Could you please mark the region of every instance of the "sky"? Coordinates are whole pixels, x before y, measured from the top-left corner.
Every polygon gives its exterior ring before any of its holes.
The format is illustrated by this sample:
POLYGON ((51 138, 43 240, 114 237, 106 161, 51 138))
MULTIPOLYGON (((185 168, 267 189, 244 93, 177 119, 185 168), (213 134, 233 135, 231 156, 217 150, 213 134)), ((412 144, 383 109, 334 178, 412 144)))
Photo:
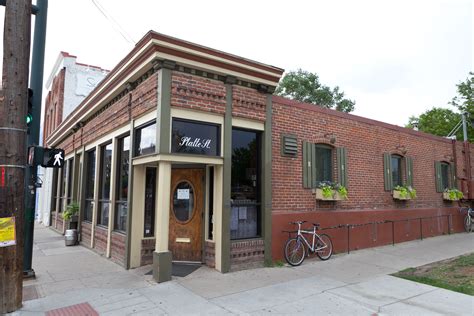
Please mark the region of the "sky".
MULTIPOLYGON (((473 38, 474 34, 474 6, 472 0, 357 0, 268 1, 264 0, 215 1, 207 0, 193 1, 125 0, 49 0, 47 35, 45 62, 45 82, 61 50, 78 57, 78 62, 112 69, 150 29, 151 30, 282 68, 287 71, 301 69, 318 74, 322 83, 331 87, 339 86, 348 98, 356 101, 354 114, 402 126, 406 124, 410 116, 416 116, 434 107, 451 107, 447 104, 456 94, 456 84, 466 79, 474 64, 473 38), (105 10, 108 19, 99 11, 94 2, 105 10), (120 27, 126 35, 128 41, 118 32, 120 27)), ((0 18, 4 19, 4 8, 1 7, 0 18)), ((3 35, 3 22, 0 28, 3 35)))

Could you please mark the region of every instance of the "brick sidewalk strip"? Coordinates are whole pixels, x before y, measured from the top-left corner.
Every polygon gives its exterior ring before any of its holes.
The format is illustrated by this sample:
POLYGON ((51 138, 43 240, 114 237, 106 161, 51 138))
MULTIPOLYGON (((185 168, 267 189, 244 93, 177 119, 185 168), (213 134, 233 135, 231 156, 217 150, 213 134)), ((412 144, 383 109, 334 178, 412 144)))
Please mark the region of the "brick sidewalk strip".
POLYGON ((82 304, 78 304, 53 310, 46 312, 46 316, 98 316, 99 314, 93 309, 89 303, 80 303, 82 304))

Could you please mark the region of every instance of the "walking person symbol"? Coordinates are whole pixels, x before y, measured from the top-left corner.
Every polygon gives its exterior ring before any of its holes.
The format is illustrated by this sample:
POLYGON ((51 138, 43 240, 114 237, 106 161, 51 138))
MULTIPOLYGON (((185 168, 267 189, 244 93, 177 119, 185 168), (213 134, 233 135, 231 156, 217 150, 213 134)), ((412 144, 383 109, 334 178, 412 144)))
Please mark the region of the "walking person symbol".
POLYGON ((61 152, 58 153, 54 155, 54 160, 53 165, 54 167, 57 163, 58 166, 61 166, 62 162, 60 161, 64 159, 61 152))

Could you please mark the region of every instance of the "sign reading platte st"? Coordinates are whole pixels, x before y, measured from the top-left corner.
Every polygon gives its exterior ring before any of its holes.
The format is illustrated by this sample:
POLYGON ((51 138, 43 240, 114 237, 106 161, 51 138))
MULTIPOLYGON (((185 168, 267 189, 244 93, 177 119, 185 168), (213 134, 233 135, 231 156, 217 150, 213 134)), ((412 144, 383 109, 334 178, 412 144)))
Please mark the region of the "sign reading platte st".
POLYGON ((171 149, 173 153, 182 153, 211 156, 220 156, 220 125, 216 124, 180 119, 174 118, 172 122, 172 140, 171 149))

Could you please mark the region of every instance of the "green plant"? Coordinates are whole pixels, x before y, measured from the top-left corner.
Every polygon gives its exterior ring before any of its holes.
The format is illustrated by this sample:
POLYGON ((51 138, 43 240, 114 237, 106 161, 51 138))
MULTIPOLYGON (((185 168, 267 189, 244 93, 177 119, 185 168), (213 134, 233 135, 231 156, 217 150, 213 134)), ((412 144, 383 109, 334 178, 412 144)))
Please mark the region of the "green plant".
POLYGON ((78 214, 79 210, 79 205, 77 202, 73 202, 68 205, 67 205, 66 209, 62 214, 63 219, 66 220, 71 220, 72 217, 78 214))
POLYGON ((394 188, 395 191, 399 191, 399 194, 402 199, 406 199, 409 195, 411 199, 415 199, 417 197, 416 193, 416 189, 410 186, 401 186, 399 185, 394 188))
POLYGON ((450 200, 458 200, 463 198, 464 197, 463 192, 462 192, 457 189, 453 188, 454 189, 450 189, 446 188, 444 192, 449 194, 448 195, 450 200))
POLYGON ((337 191, 343 199, 347 199, 348 192, 346 187, 337 183, 332 182, 328 181, 320 181, 317 187, 318 188, 322 190, 322 194, 324 198, 329 198, 333 197, 334 193, 334 191, 337 191))

